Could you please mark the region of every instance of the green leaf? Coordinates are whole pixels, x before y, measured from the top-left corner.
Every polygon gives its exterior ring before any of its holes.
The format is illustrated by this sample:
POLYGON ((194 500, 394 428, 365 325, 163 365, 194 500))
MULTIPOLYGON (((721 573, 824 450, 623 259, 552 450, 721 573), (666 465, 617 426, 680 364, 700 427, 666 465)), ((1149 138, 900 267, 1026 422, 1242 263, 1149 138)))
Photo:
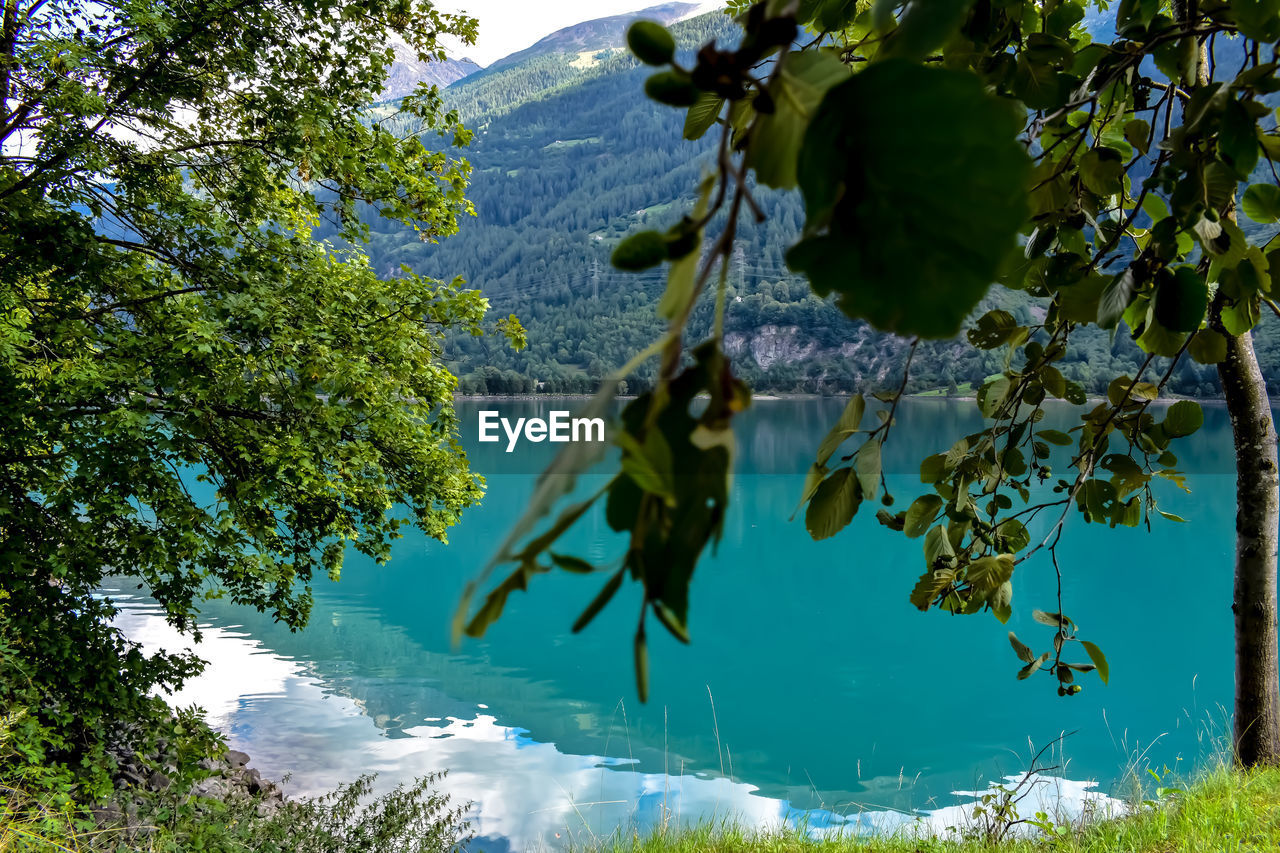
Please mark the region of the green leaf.
POLYGON ((1224 104, 1218 141, 1219 150, 1223 157, 1235 170, 1237 177, 1241 180, 1247 180, 1259 160, 1259 147, 1256 122, 1240 99, 1230 98, 1224 104))
POLYGON ((595 572, 595 567, 587 561, 580 558, 569 555, 564 555, 551 552, 549 556, 554 565, 562 569, 574 573, 587 574, 595 572))
POLYGON ((1029 663, 1018 672, 1017 677, 1020 680, 1024 680, 1032 675, 1036 672, 1050 659, 1050 652, 1046 652, 1029 663))
POLYGON ((675 71, 663 71, 652 75, 646 80, 644 89, 647 96, 658 103, 681 108, 693 106, 701 96, 702 92, 692 81, 686 72, 675 71))
POLYGON ((583 630, 609 602, 620 587, 626 570, 624 567, 610 577, 604 586, 588 605, 574 623, 571 629, 572 633, 577 633, 583 630))
POLYGON ((795 516, 799 511, 814 495, 828 472, 827 468, 823 465, 813 463, 806 475, 806 478, 801 498, 789 519, 793 521, 795 516))
MULTIPOLYGON (((899 19, 896 28, 889 32, 878 56, 885 59, 898 57, 919 62, 942 45, 960 27, 973 0, 913 0, 899 19)), ((879 16, 882 21, 885 12, 877 8, 879 16)), ((902 5, 896 0, 890 0, 889 5, 902 5)), ((886 4, 876 3, 880 7, 886 4)))
POLYGON ((996 529, 997 535, 1001 538, 1004 549, 1009 553, 1014 553, 1023 549, 1030 544, 1030 535, 1023 523, 1016 519, 1010 518, 1001 522, 996 529))
MULTIPOLYGON (((657 306, 659 316, 670 320, 678 316, 689 307, 697 292, 697 275, 700 258, 701 231, 696 229, 686 241, 690 244, 682 256, 672 262, 668 270, 667 285, 657 306)), ((703 180, 698 198, 691 216, 696 220, 704 215, 714 184, 714 180, 703 180)), ((668 242, 668 253, 672 251, 672 244, 668 242)))
POLYGON ((984 416, 989 418, 995 416, 1005 402, 1011 390, 1011 380, 1006 376, 1001 375, 987 382, 982 386, 977 395, 977 403, 984 416))
POLYGON ((819 447, 815 463, 820 466, 824 466, 837 448, 848 438, 857 432, 865 411, 865 398, 859 394, 851 397, 842 412, 837 422, 824 438, 819 447))
POLYGON ((926 494, 916 499, 906 510, 903 532, 910 538, 916 538, 923 535, 928 531, 943 503, 942 498, 935 494, 926 494))
POLYGON ((1242 200, 1242 208, 1248 218, 1259 224, 1269 224, 1280 220, 1280 187, 1270 184, 1252 184, 1245 190, 1242 200))
POLYGON ((1079 171, 1081 179, 1087 188, 1098 196, 1107 197, 1122 192, 1125 166, 1121 153, 1113 148, 1105 147, 1097 147, 1089 150, 1080 158, 1079 171))
POLYGON ((920 577, 910 593, 909 601, 921 611, 927 610, 935 599, 954 582, 955 574, 953 570, 944 568, 936 570, 928 570, 920 577))
POLYGON ((1042 439, 1050 443, 1061 446, 1067 446, 1074 443, 1072 438, 1067 434, 1058 430, 1046 429, 1037 431, 1036 435, 1042 439))
POLYGON ((546 570, 537 566, 530 561, 526 561, 487 596, 483 604, 466 626, 465 633, 469 636, 477 638, 483 636, 488 627, 500 617, 510 593, 517 590, 523 591, 527 589, 528 581, 533 574, 546 570))
POLYGON ((1106 329, 1115 328, 1134 297, 1135 291, 1135 282, 1134 275, 1131 269, 1126 269, 1116 276, 1103 292, 1099 303, 1097 321, 1098 325, 1106 329))
POLYGON ((683 138, 687 140, 695 140, 701 138, 711 126, 715 124, 725 101, 721 96, 710 92, 703 92, 699 98, 688 110, 683 130, 683 138))
POLYGON ((1227 339, 1217 331, 1208 328, 1199 330, 1192 339, 1188 347, 1188 352, 1195 361, 1201 364, 1217 364, 1225 360, 1227 353, 1227 339))
POLYGON ((863 492, 863 498, 869 500, 874 499, 880 485, 881 477, 881 443, 879 439, 872 439, 864 443, 858 452, 855 461, 855 468, 858 479, 862 486, 863 492))
POLYGON ((881 61, 828 91, 805 136, 797 176, 806 204, 805 238, 788 252, 788 266, 807 275, 819 296, 836 292, 841 310, 880 329, 907 335, 950 338, 995 280, 1025 218, 1029 156, 1016 138, 1022 121, 969 73, 924 67, 902 60, 881 61), (948 129, 945 134, 921 133, 917 121, 948 129))
POLYGON ((647 703, 649 679, 649 662, 646 639, 643 631, 638 631, 635 636, 634 643, 634 661, 638 698, 641 703, 647 703))
POLYGON ((1198 41, 1194 38, 1169 39, 1160 45, 1152 52, 1157 68, 1171 81, 1176 83, 1193 79, 1195 66, 1198 55, 1198 41))
POLYGON ((1007 623, 1012 614, 1011 606, 1013 591, 1011 582, 1006 581, 997 588, 988 598, 987 602, 993 615, 1002 625, 1007 623))
POLYGON ((966 579, 980 595, 984 596, 993 592, 1004 583, 1010 580, 1015 566, 1014 558, 1010 553, 979 558, 971 563, 967 570, 966 579))
POLYGON ((1167 204, 1164 199, 1157 195, 1153 194, 1148 194, 1143 201, 1141 210, 1151 218, 1153 224, 1169 216, 1169 209, 1167 204))
POLYGON ((662 497, 669 502, 675 502, 674 469, 670 447, 660 431, 656 429, 649 429, 642 445, 629 432, 621 431, 615 435, 615 440, 623 449, 621 468, 642 490, 662 497))
POLYGON ((1124 127, 1124 138, 1137 150, 1143 155, 1147 154, 1150 134, 1150 124, 1144 120, 1136 119, 1127 122, 1124 127))
POLYGON ((1094 323, 1098 315, 1098 308, 1101 296, 1109 281, 1106 276, 1091 274, 1078 281, 1058 287, 1055 294, 1058 300, 1060 313, 1064 319, 1080 323, 1094 323))
POLYGON ((1037 610, 1033 610, 1032 615, 1033 620, 1041 624, 1056 628, 1070 626, 1073 621, 1059 613, 1054 613, 1037 610))
POLYGON ((1106 658, 1097 645, 1088 641, 1080 641, 1097 670, 1099 677, 1104 684, 1108 683, 1109 679, 1109 666, 1106 658))
POLYGON ((1198 402, 1187 400, 1182 400, 1171 405, 1166 415, 1163 425, 1165 432, 1172 437, 1184 437, 1193 434, 1203 426, 1204 420, 1203 410, 1198 402))
POLYGON ((1236 193, 1238 181, 1235 172, 1231 166, 1219 159, 1215 159, 1205 167, 1203 174, 1204 198, 1207 205, 1215 210, 1223 208, 1229 203, 1236 193))
POLYGON ((946 454, 936 454, 925 458, 921 463, 920 470, 920 478, 922 483, 931 484, 939 482, 946 474, 948 470, 948 462, 946 454))
POLYGON ((616 268, 629 271, 640 271, 657 265, 668 259, 667 239, 660 233, 649 229, 626 237, 614 249, 611 256, 611 264, 616 268))
POLYGON ((1070 90, 1071 77, 1049 64, 1035 62, 1027 54, 1020 54, 1017 59, 1013 85, 1013 93, 1030 110, 1048 110, 1061 106, 1064 102, 1070 90))
POLYGON ((667 29, 657 22, 646 20, 638 20, 629 27, 626 36, 628 46, 634 55, 644 63, 656 66, 665 65, 673 61, 676 45, 673 37, 667 29))
POLYGON ((786 54, 780 71, 769 90, 774 108, 773 113, 763 113, 758 116, 746 157, 747 165, 754 170, 761 183, 774 188, 787 189, 795 187, 797 179, 797 162, 809 123, 828 89, 849 78, 850 70, 834 55, 826 51, 792 51, 786 54))
POLYGON ((1253 329, 1260 319, 1260 301, 1256 294, 1249 296, 1243 296, 1234 302, 1223 307, 1220 317, 1223 327, 1229 335, 1238 336, 1253 329))
POLYGON ((1111 527, 1119 525, 1131 527, 1138 527, 1142 520, 1142 502, 1139 497, 1135 496, 1123 504, 1118 503, 1114 514, 1112 518, 1111 527))
POLYGON ((687 627, 675 612, 659 599, 652 602, 654 612, 659 621, 676 639, 685 644, 689 644, 691 640, 687 627))
POLYGON ((971 344, 981 349, 993 349, 1009 341, 1017 330, 1022 328, 1010 313, 1001 309, 995 309, 983 315, 978 321, 975 327, 967 332, 967 336, 971 344))
POLYGON ((939 559, 955 557, 955 551, 949 539, 946 527, 938 525, 930 529, 926 535, 924 543, 924 550, 927 565, 932 566, 936 565, 939 559))
POLYGON ((809 503, 805 519, 806 527, 813 539, 820 540, 831 537, 847 526, 856 513, 862 497, 857 478, 851 468, 840 468, 835 471, 820 485, 809 503))
POLYGON ((1014 632, 1010 631, 1008 634, 1009 641, 1019 659, 1028 664, 1035 660, 1035 656, 1031 649, 1017 638, 1014 632))
POLYGON ((1198 330, 1205 316, 1208 304, 1208 286, 1203 277, 1191 266, 1179 266, 1172 271, 1172 275, 1163 277, 1157 287, 1154 308, 1154 318, 1163 328, 1176 332, 1190 332, 1198 330))

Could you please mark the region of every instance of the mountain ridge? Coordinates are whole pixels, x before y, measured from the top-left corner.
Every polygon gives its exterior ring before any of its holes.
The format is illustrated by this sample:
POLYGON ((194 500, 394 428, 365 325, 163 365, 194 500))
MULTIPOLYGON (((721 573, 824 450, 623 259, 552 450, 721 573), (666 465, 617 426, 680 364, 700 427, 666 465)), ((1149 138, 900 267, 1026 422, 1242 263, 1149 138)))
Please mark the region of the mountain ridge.
POLYGON ((588 20, 556 30, 527 47, 494 61, 484 70, 491 73, 507 68, 534 57, 555 53, 582 53, 624 47, 626 28, 637 18, 644 18, 668 25, 679 22, 708 9, 710 4, 703 2, 684 2, 678 0, 626 13, 588 20))
MULTIPOLYGON (((665 283, 662 269, 627 275, 609 267, 609 251, 626 235, 642 228, 667 228, 691 205, 692 192, 711 155, 709 138, 693 143, 683 140, 681 114, 644 98, 643 81, 651 71, 622 50, 582 68, 568 64, 565 53, 532 54, 509 66, 464 78, 444 91, 445 100, 477 134, 466 154, 474 168, 468 194, 478 214, 460 223, 460 234, 433 246, 371 220, 370 259, 380 274, 395 275, 402 263, 422 274, 448 281, 458 274, 489 297, 494 317, 515 313, 528 328, 529 347, 518 354, 485 338, 450 338, 446 355, 464 393, 590 393, 604 376, 662 334, 664 326, 655 309, 665 283)), ((756 188, 756 198, 769 217, 760 227, 744 222, 729 280, 726 344, 738 373, 760 392, 842 393, 879 387, 900 375, 908 343, 849 320, 787 269, 784 250, 796 240, 805 217, 798 196, 756 188)), ((922 343, 915 356, 909 390, 961 394, 1003 368, 1003 355, 977 350, 960 339, 922 343)), ((1144 357, 1127 337, 1087 328, 1073 339, 1072 354, 1062 365, 1065 376, 1100 394, 1111 376, 1133 374, 1144 357)), ((728 16, 711 14, 686 19, 671 27, 682 63, 713 38, 724 46, 741 34, 728 16)), ((1175 393, 1205 397, 1217 393, 1216 369, 1183 360, 1170 387, 1175 393)), ((1043 319, 1043 302, 996 287, 981 308, 1004 307, 1023 325, 1043 319)), ((1280 385, 1280 337, 1270 325, 1256 335, 1259 356, 1268 374, 1280 385)), ((710 332, 712 309, 706 300, 695 309, 690 338, 710 332)), ((632 392, 652 380, 652 364, 631 376, 632 392)))
POLYGON ((469 58, 450 58, 443 61, 423 61, 419 59, 416 51, 405 42, 397 40, 391 44, 395 57, 391 65, 381 96, 383 100, 392 100, 411 94, 420 83, 437 86, 442 89, 481 70, 482 66, 469 58))

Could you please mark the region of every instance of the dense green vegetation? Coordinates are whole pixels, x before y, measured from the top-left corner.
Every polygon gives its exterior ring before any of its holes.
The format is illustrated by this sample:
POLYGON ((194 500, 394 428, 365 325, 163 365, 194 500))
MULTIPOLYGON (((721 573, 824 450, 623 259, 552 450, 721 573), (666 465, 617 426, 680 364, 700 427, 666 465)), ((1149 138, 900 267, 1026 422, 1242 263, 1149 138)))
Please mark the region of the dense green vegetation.
MULTIPOLYGON (((267 811, 261 798, 247 796, 222 799, 186 796, 183 792, 155 794, 133 807, 128 818, 97 822, 75 807, 16 786, 11 778, 0 778, 5 794, 0 800, 0 849, 6 853, 124 853, 131 850, 152 853, 365 853, 372 850, 393 853, 457 853, 471 836, 463 807, 453 805, 436 788, 439 776, 427 776, 383 795, 372 797, 372 777, 365 776, 319 799, 288 801, 267 811)), ((6 757, 6 727, 0 726, 0 757, 6 757)))
POLYGON ((421 61, 443 58, 438 36, 474 41, 475 20, 438 11, 430 2, 314 0, 306 3, 231 0, 191 4, 6 0, 0 16, 0 517, 0 785, 28 793, 32 810, 72 811, 119 798, 121 808, 153 771, 181 794, 223 747, 192 711, 174 715, 156 693, 175 688, 202 665, 187 652, 148 654, 111 624, 115 605, 98 592, 105 577, 127 575, 162 606, 171 625, 195 635, 202 602, 218 597, 261 610, 297 630, 307 623, 314 575, 338 578, 347 548, 383 560, 406 525, 438 539, 482 493, 459 446, 452 402, 456 381, 441 359, 446 327, 480 334, 485 305, 476 292, 419 276, 378 277, 358 247, 364 230, 354 208, 373 201, 381 217, 434 239, 450 235, 463 212, 466 165, 452 150, 469 135, 426 88, 400 102, 400 120, 419 131, 404 137, 366 119, 363 110, 381 91, 397 44, 421 61), (330 219, 349 249, 338 252, 312 235, 320 218, 330 219))
MULTIPOLYGON (((672 225, 692 201, 691 188, 711 162, 710 142, 687 142, 667 109, 643 96, 644 71, 628 53, 602 50, 593 66, 573 65, 567 54, 543 54, 498 71, 478 74, 449 87, 444 98, 477 133, 468 154, 474 168, 468 193, 478 215, 460 222, 460 239, 425 244, 407 230, 374 221, 369 253, 378 271, 391 274, 402 264, 431 277, 462 276, 492 299, 496 314, 516 313, 529 329, 529 347, 518 353, 481 339, 454 336, 448 353, 465 393, 585 393, 659 334, 663 326, 654 309, 665 285, 662 274, 627 276, 609 267, 608 256, 622 236, 643 228, 672 225)), ((812 294, 805 281, 788 270, 782 254, 798 235, 804 216, 799 197, 761 188, 757 199, 769 218, 761 225, 743 228, 731 273, 726 345, 739 374, 759 391, 824 393, 868 389, 897 374, 906 355, 906 340, 876 333, 812 294)), ((1145 355, 1125 335, 1085 328, 1061 365, 1064 375, 1095 393, 1103 393, 1111 377, 1134 371, 1145 355)), ((963 345, 927 341, 916 355, 909 390, 943 392, 966 384, 977 385, 1004 366, 1000 358, 963 345)), ((732 45, 741 33, 727 16, 714 12, 673 26, 683 58, 706 41, 732 45)), ((1219 381, 1212 367, 1187 362, 1178 367, 1169 389, 1183 395, 1212 396, 1219 381)), ((1025 294, 1004 292, 982 306, 1009 308, 1022 324, 1043 315, 1044 306, 1025 294)), ((1280 384, 1280 336, 1268 325, 1259 330, 1257 346, 1266 373, 1280 384)), ((702 304, 690 326, 697 337, 711 327, 710 305, 702 304)), ((653 380, 651 364, 632 376, 633 392, 653 380)))

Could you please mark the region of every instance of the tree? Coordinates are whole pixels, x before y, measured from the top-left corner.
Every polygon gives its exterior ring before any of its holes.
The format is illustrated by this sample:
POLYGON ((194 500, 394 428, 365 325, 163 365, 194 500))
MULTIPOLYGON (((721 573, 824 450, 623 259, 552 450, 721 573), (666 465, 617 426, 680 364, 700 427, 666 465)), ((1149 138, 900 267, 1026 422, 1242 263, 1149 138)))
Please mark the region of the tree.
POLYGON ((382 279, 361 255, 361 209, 413 226, 429 242, 456 231, 469 166, 448 151, 469 136, 425 86, 393 108, 366 109, 379 96, 399 38, 425 59, 442 58, 441 34, 474 40, 474 20, 441 13, 425 0, 212 0, 200 3, 4 1, 0 37, 0 450, 0 657, 7 673, 0 697, 11 708, 34 679, 35 716, 57 734, 46 760, 95 767, 113 721, 159 713, 149 689, 173 686, 196 665, 183 655, 145 657, 108 624, 114 606, 93 593, 105 575, 134 575, 177 627, 192 630, 201 600, 219 595, 269 611, 295 629, 306 622, 314 573, 338 576, 347 544, 381 561, 406 522, 439 539, 482 491, 459 446, 451 396, 457 382, 439 360, 445 328, 478 334, 486 303, 476 291, 408 274, 382 279), (317 242, 311 233, 322 219, 337 227, 338 244, 317 242))
MULTIPOLYGON (((1280 763, 1276 622, 1277 490, 1275 428, 1249 334, 1265 308, 1280 314, 1272 296, 1271 224, 1280 221, 1280 140, 1267 98, 1280 90, 1272 54, 1280 37, 1280 6, 1257 0, 1118 2, 991 0, 769 0, 731 3, 745 34, 734 50, 707 43, 693 58, 676 56, 670 33, 647 21, 628 32, 634 55, 658 69, 644 86, 651 98, 685 110, 685 137, 719 131, 717 167, 688 217, 667 232, 641 232, 618 245, 612 262, 634 271, 669 262, 667 291, 659 309, 670 324, 666 335, 627 366, 659 358, 654 390, 626 406, 617 434, 622 469, 601 493, 610 525, 630 537, 599 597, 573 627, 578 631, 604 607, 628 574, 643 587, 635 646, 639 693, 646 696, 645 626, 649 614, 686 642, 689 587, 698 555, 721 532, 733 446, 732 417, 750 402, 722 349, 724 292, 740 216, 763 217, 750 180, 803 196, 807 221, 787 263, 850 316, 912 341, 899 388, 882 393, 878 420, 864 427, 868 403, 856 395, 819 449, 801 501, 810 534, 821 539, 843 530, 864 502, 882 496, 881 524, 924 541, 925 566, 909 600, 919 608, 1009 618, 1015 570, 1032 558, 1051 561, 1071 516, 1115 527, 1181 521, 1160 509, 1155 483, 1183 484, 1173 442, 1199 428, 1204 415, 1191 400, 1152 408, 1182 362, 1216 365, 1235 432, 1238 503, 1235 579, 1236 665, 1235 750, 1242 765, 1280 763), (879 465, 918 340, 952 337, 966 324, 973 348, 1004 351, 1004 367, 976 392, 986 428, 921 461, 923 494, 895 513, 879 465), (1110 376, 1106 400, 1094 402, 1056 366, 1077 340, 1096 329, 1131 335, 1146 356, 1132 375, 1110 376), (969 318, 994 281, 1038 298, 1044 319, 1027 323, 1000 309, 969 318), (716 320, 710 339, 687 351, 684 341, 690 312, 718 269, 716 320), (1079 422, 1068 434, 1039 426, 1049 397, 1082 407, 1079 422), (726 225, 707 247, 702 233, 718 214, 726 225), (711 402, 695 416, 688 404, 701 393, 711 402)), ((587 508, 574 503, 540 536, 524 539, 572 485, 586 455, 571 447, 548 469, 531 506, 462 606, 498 564, 518 566, 457 629, 478 635, 500 613, 507 594, 549 568, 582 569, 582 562, 545 551, 587 508)), ((1034 614, 1051 632, 1041 654, 1010 634, 1021 678, 1045 673, 1061 696, 1079 692, 1078 673, 1108 674, 1103 651, 1078 636, 1059 596, 1055 609, 1034 614)))

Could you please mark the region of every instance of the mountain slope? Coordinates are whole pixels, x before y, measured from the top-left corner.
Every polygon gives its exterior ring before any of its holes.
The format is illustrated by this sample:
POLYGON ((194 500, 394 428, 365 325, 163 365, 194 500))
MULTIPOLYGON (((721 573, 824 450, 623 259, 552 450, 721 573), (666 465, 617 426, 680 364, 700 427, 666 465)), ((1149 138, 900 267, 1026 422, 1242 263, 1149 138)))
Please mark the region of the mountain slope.
POLYGON ((536 57, 554 54, 582 54, 623 47, 625 43, 625 32, 630 23, 638 18, 653 20, 668 25, 684 19, 708 5, 696 2, 670 2, 629 13, 586 21, 554 32, 529 47, 498 60, 488 67, 490 71, 497 71, 536 57))
MULTIPOLYGON (((692 204, 691 193, 708 163, 710 138, 695 144, 682 139, 680 112, 650 102, 641 93, 648 70, 620 52, 580 69, 567 64, 561 55, 537 55, 466 79, 444 91, 446 99, 478 132, 467 156, 475 167, 469 193, 479 215, 462 223, 460 234, 437 245, 420 243, 412 234, 373 220, 369 252, 376 269, 391 276, 403 265, 444 280, 460 275, 487 293, 498 317, 514 311, 528 326, 530 347, 519 354, 486 339, 459 339, 450 343, 450 357, 468 392, 583 392, 663 332, 655 307, 664 283, 661 269, 634 276, 611 270, 607 260, 615 243, 633 229, 670 226, 692 204)), ((761 226, 744 226, 731 274, 726 344, 738 371, 759 390, 825 392, 867 388, 895 381, 905 357, 906 343, 849 320, 788 271, 782 255, 798 234, 804 215, 798 195, 759 191, 757 196, 769 219, 761 226)), ((977 351, 960 341, 923 344, 913 361, 913 390, 962 391, 1004 368, 1001 355, 977 351)), ((1134 371, 1143 358, 1131 341, 1092 328, 1077 336, 1063 372, 1097 393, 1111 376, 1134 371)), ((724 44, 736 38, 738 28, 722 14, 695 17, 671 27, 686 63, 695 48, 714 38, 724 44)), ((1187 361, 1174 377, 1175 391, 1206 396, 1216 391, 1216 370, 1187 361)), ((1008 308, 1025 324, 1042 316, 1043 307, 1024 295, 994 288, 988 304, 1008 308)), ((1257 342, 1266 373, 1280 381, 1280 336, 1265 322, 1257 342)), ((710 331, 711 307, 707 299, 694 315, 693 335, 710 331)), ((642 384, 653 376, 648 366, 632 378, 642 384)))

